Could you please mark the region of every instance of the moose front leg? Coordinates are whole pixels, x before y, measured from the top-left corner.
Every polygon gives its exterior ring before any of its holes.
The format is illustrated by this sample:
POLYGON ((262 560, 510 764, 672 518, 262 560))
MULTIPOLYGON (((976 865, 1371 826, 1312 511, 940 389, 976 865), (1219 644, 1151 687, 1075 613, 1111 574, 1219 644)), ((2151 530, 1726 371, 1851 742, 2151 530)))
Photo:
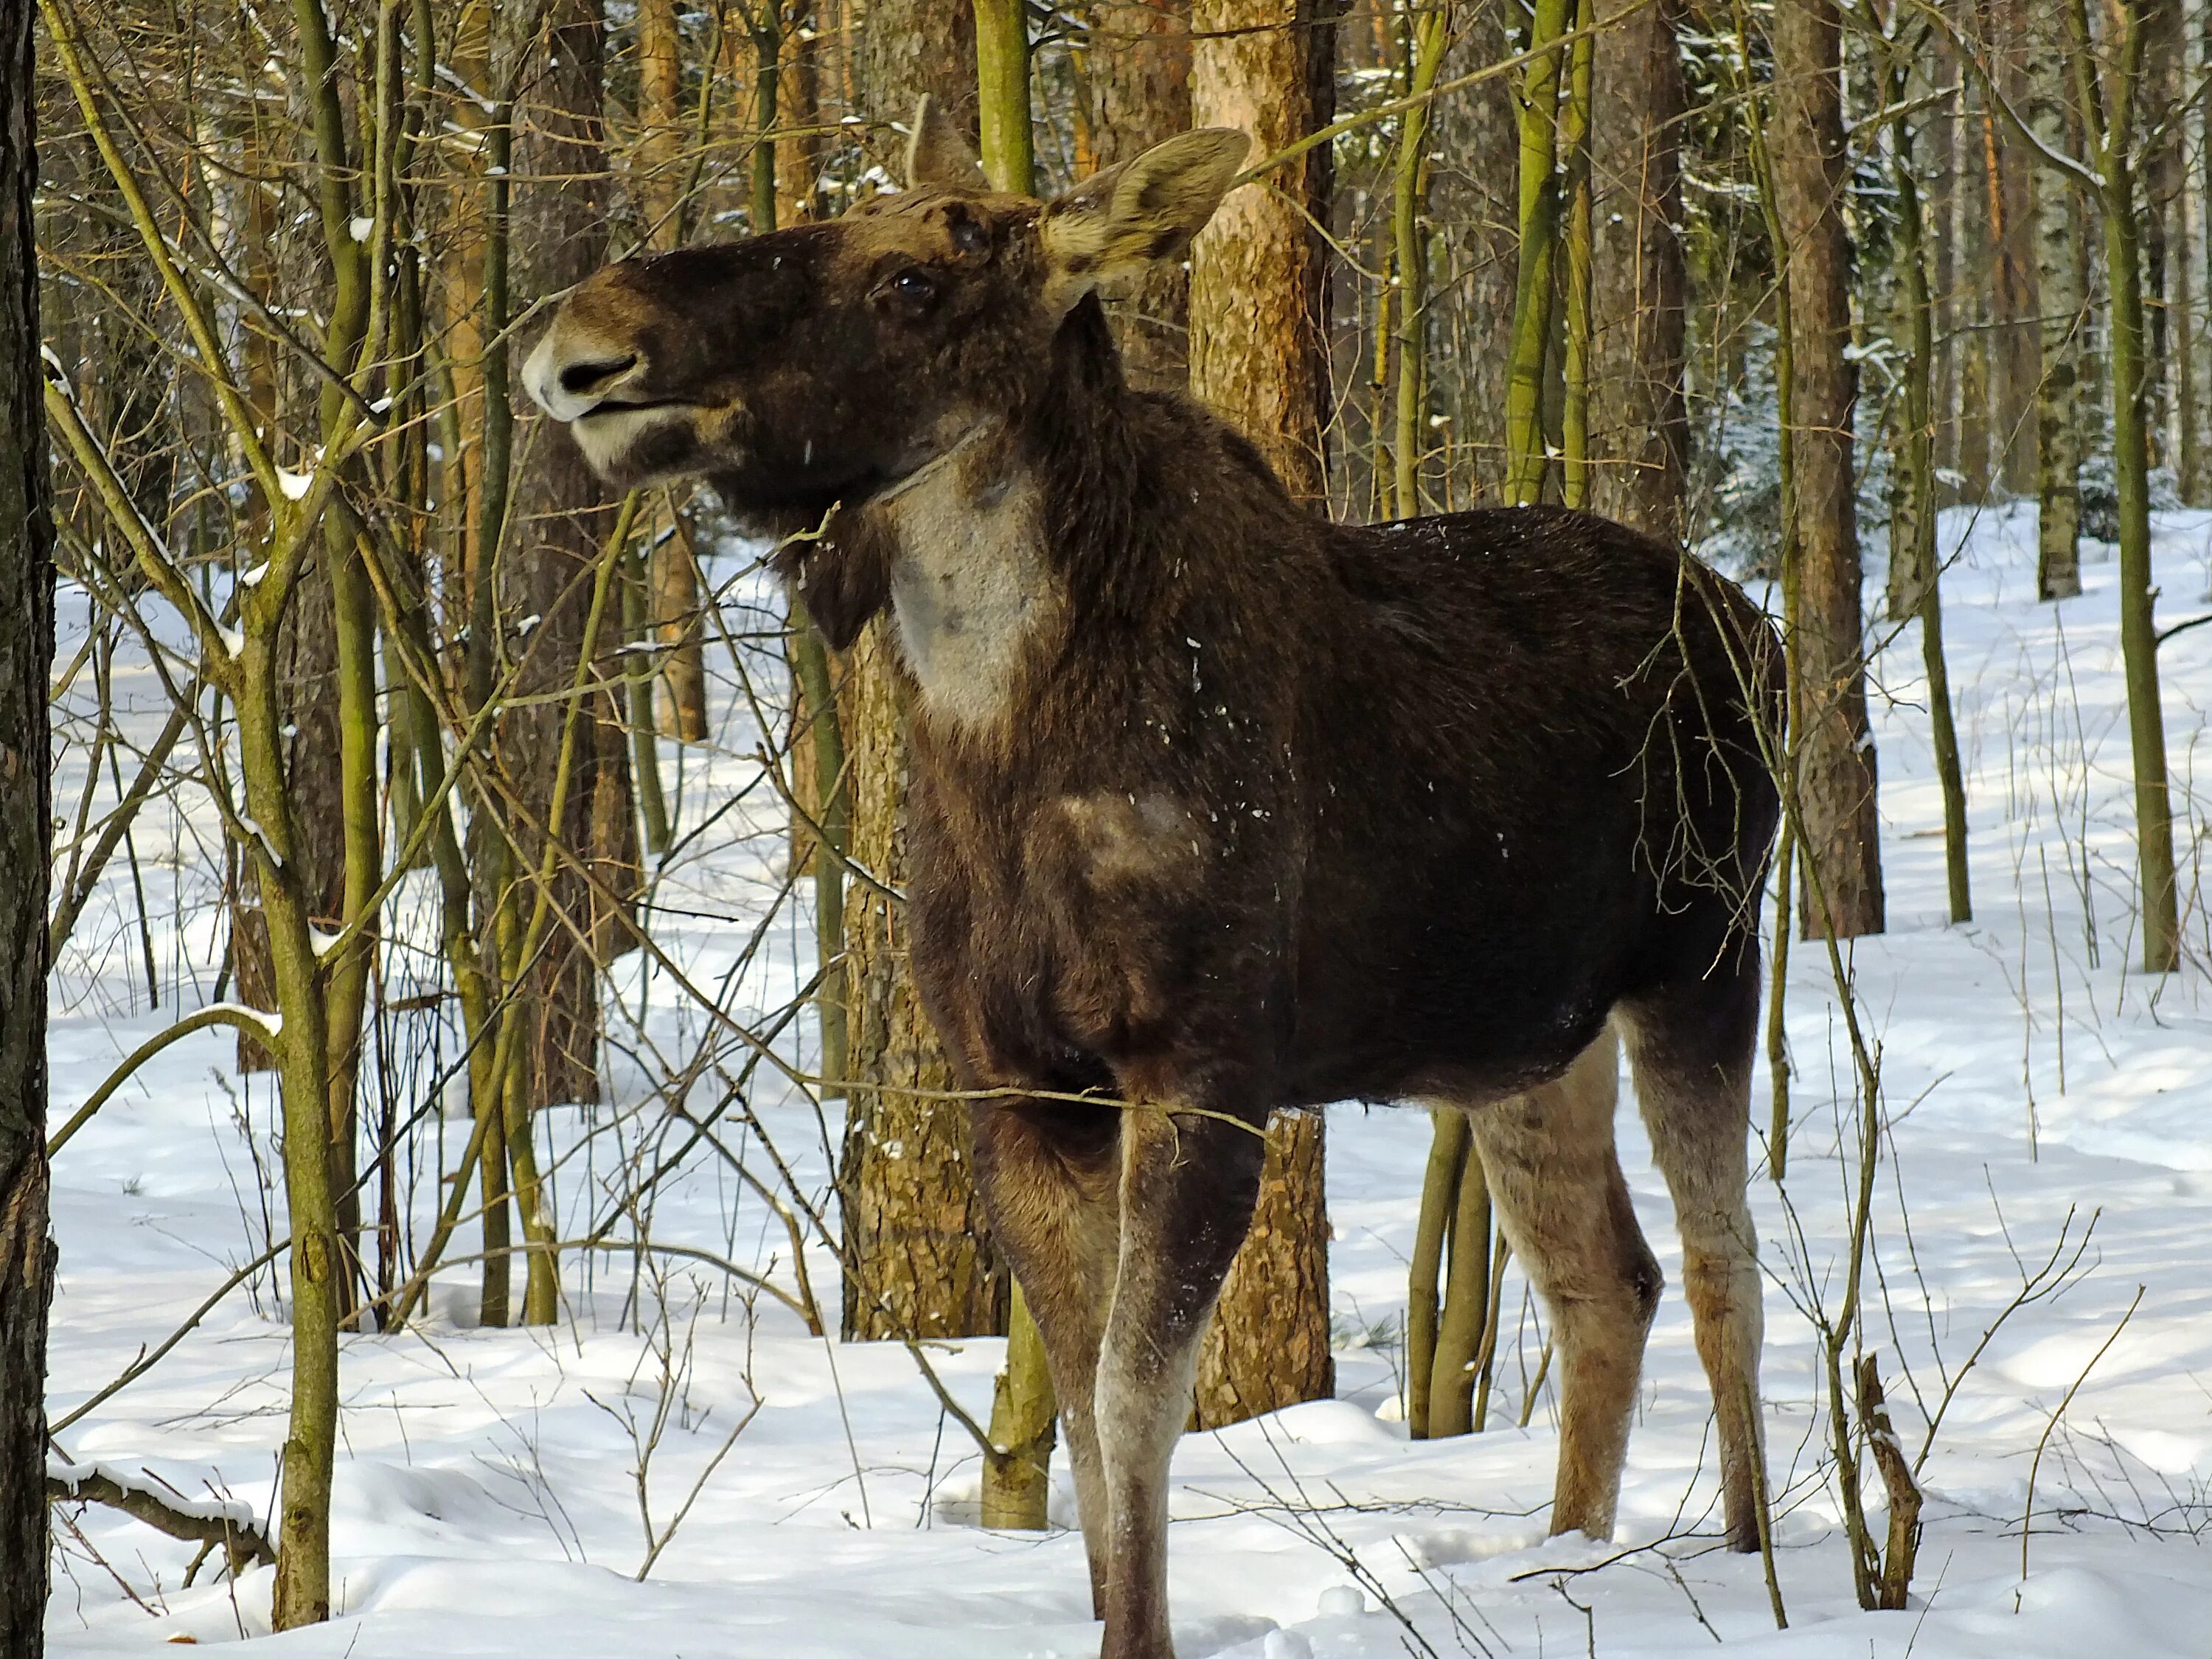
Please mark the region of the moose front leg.
POLYGON ((1117 1270, 1097 1367, 1093 1410, 1104 1478, 1105 1529, 1103 1659, 1173 1659, 1165 1578, 1169 1469, 1174 1446, 1189 1419, 1200 1346, 1226 1273, 1249 1229, 1262 1169, 1264 1117, 1250 1124, 1136 1105, 1126 1110, 1121 1126, 1121 1231, 1117 1270))
POLYGON ((977 1104, 972 1119, 975 1176, 994 1234, 1019 1281, 1045 1346, 1075 1484, 1091 1571, 1094 1616, 1103 1617, 1107 1527, 1103 1480, 1092 1413, 1099 1352, 1118 1260, 1119 1109, 1055 1102, 977 1104))

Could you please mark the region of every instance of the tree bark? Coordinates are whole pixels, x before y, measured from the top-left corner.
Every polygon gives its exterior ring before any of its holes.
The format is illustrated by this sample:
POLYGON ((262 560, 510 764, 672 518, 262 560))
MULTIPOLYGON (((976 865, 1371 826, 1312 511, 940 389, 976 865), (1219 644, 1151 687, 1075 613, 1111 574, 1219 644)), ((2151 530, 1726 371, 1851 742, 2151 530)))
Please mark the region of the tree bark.
POLYGON ((45 446, 33 196, 37 178, 33 89, 33 7, 0 9, 0 591, 15 623, 0 633, 0 1659, 34 1659, 42 1650, 48 1576, 44 1395, 48 1308, 55 1266, 48 1228, 46 1016, 46 908, 50 842, 48 684, 53 648, 53 532, 45 446))
MULTIPOLYGON (((1189 0, 1093 0, 1083 88, 1092 161, 1100 169, 1123 162, 1191 127, 1189 0)), ((1179 264, 1157 264, 1126 292, 1109 298, 1107 307, 1129 383, 1146 389, 1183 390, 1188 380, 1188 274, 1179 264)))
MULTIPOLYGON (((839 1175, 844 1262, 842 1332, 848 1339, 951 1337, 1003 1332, 1007 1315, 1007 1278, 989 1245, 987 1223, 972 1182, 965 1104, 925 1096, 956 1087, 951 1068, 919 1002, 901 914, 878 894, 855 886, 844 908, 847 1076, 851 1080, 839 1175)), ((876 0, 869 8, 857 51, 860 99, 880 155, 896 168, 902 144, 884 123, 907 123, 926 92, 972 137, 978 108, 975 15, 969 0, 876 0)), ((851 805, 851 851, 856 862, 896 888, 904 882, 907 752, 901 684, 888 621, 878 620, 848 653, 837 696, 851 805)))
MULTIPOLYGON (((2040 290, 2043 310, 2043 373, 2038 395, 2039 548, 2038 581, 2039 598, 2051 599, 2077 596, 2081 591, 2080 563, 2081 508, 2079 480, 2082 455, 2080 400, 2083 335, 2089 325, 2082 282, 2081 237, 2087 221, 2072 182, 2046 172, 2035 180, 2040 290)), ((2033 118, 2037 137, 2062 155, 2074 151, 2066 116, 2066 57, 2058 42, 2038 44, 2033 118)))
MULTIPOLYGON (((1324 435, 1329 425, 1325 248, 1307 222, 1326 223, 1332 183, 1326 145, 1274 175, 1273 191, 1252 185, 1232 192, 1191 251, 1191 390, 1249 435, 1297 495, 1321 504, 1326 488, 1324 435)), ((1207 1427, 1332 1394, 1322 1120, 1317 1115, 1279 1113, 1272 1122, 1261 1194, 1250 1234, 1232 1266, 1200 1357, 1196 1420, 1207 1427)), ((1253 134, 1261 154, 1272 153, 1331 119, 1334 112, 1334 0, 1194 0, 1191 102, 1194 125, 1234 126, 1253 134)))
POLYGON ((2158 665, 2148 497, 2148 364, 2140 239, 2140 190, 2135 170, 2134 100, 2152 30, 2148 5, 2123 6, 2106 42, 2093 42, 2085 0, 2069 0, 2069 56, 2082 137, 2098 170, 2109 307, 2110 378, 2118 506, 2121 635, 2130 722, 2137 836, 2137 890, 2144 972, 2171 972, 2180 963, 2171 801, 2158 665), (2101 70, 2096 52, 2100 43, 2112 61, 2101 70))
MULTIPOLYGON (((557 0, 517 101, 514 228, 520 291, 527 297, 559 291, 598 269, 607 255, 606 161, 602 115, 602 21, 598 0, 557 0)), ((527 617, 538 619, 508 641, 522 665, 516 695, 566 690, 573 680, 590 592, 590 572, 612 523, 609 501, 564 434, 541 419, 519 434, 514 531, 506 557, 497 560, 500 621, 512 631, 527 617)), ((556 876, 555 901, 589 935, 589 949, 556 922, 541 961, 533 965, 526 1017, 537 1020, 536 1039, 523 1052, 525 1109, 598 1099, 599 969, 623 937, 613 917, 574 875, 556 876)), ((550 827, 616 895, 633 891, 638 860, 624 709, 612 695, 597 694, 586 704, 565 823, 550 827)), ((500 756, 526 811, 542 820, 549 803, 566 708, 558 701, 516 711, 501 720, 500 756)), ((521 831, 522 865, 534 868, 540 852, 537 836, 521 831)), ((605 682, 621 683, 620 665, 611 650, 605 682)))
MULTIPOLYGON (((1432 338, 1440 345, 1431 366, 1438 405, 1449 415, 1451 441, 1443 471, 1448 499, 1462 489, 1456 504, 1502 498, 1506 465, 1498 420, 1505 402, 1518 244, 1514 177, 1497 162, 1516 143, 1512 93, 1504 77, 1495 77, 1435 102, 1431 134, 1434 168, 1429 198, 1437 274, 1432 338)), ((1508 48, 1499 6, 1477 9, 1448 52, 1441 78, 1449 81, 1503 58, 1508 48)))
POLYGON ((1857 373, 1850 358, 1850 249, 1842 213, 1848 163, 1841 118, 1838 18, 1832 0, 1777 0, 1771 27, 1776 88, 1771 146, 1778 212, 1787 250, 1791 337, 1794 514, 1801 560, 1801 616, 1791 647, 1800 656, 1802 727, 1796 788, 1807 877, 1800 916, 1807 936, 1850 937, 1882 931, 1884 910, 1875 797, 1876 769, 1866 705, 1852 434, 1857 373))
MULTIPOLYGON (((641 0, 637 14, 638 111, 640 134, 632 164, 632 185, 646 247, 659 252, 681 246, 686 225, 682 192, 685 167, 681 37, 675 0, 641 0)), ((667 733, 687 742, 702 741, 708 733, 700 601, 689 526, 680 501, 672 506, 678 533, 653 538, 649 561, 650 606, 655 636, 665 652, 660 678, 665 706, 659 722, 667 733)))
POLYGON ((1683 388, 1686 293, 1680 133, 1688 97, 1676 45, 1681 0, 1638 7, 1627 0, 1599 0, 1592 144, 1593 307, 1592 508, 1669 541, 1683 534, 1688 430, 1683 388))
MULTIPOLYGON (((1990 444, 1996 482, 2008 496, 2023 497, 2037 488, 2037 390, 2041 374, 2036 239, 2030 158, 2023 155, 2016 137, 1994 110, 1984 113, 1992 324, 1990 334, 1990 444)), ((2032 92, 2022 59, 2027 27, 2023 0, 1984 0, 1986 36, 2000 87, 2014 111, 2027 107, 2032 92)))
MULTIPOLYGON (((848 1074, 851 1080, 839 1180, 844 1271, 842 1333, 848 1340, 989 1334, 1005 1329, 1007 1283, 988 1243, 988 1223, 973 1185, 964 1103, 926 1096, 957 1086, 951 1068, 922 1009, 912 975, 903 915, 878 893, 855 884, 845 909, 848 1074)), ((894 889, 905 884, 906 746, 901 679, 892 665, 890 624, 879 618, 849 652, 839 699, 852 794, 852 856, 894 889)))

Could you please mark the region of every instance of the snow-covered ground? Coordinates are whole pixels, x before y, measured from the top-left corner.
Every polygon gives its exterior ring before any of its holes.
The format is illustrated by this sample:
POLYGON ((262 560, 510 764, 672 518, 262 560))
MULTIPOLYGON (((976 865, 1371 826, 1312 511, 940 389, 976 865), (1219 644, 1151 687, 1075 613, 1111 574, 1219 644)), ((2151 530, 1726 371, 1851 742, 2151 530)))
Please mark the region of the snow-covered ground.
MULTIPOLYGON (((1708 1401, 1680 1296, 1669 1293, 1655 1328, 1615 1541, 1542 1541, 1556 1431, 1548 1393, 1517 1425, 1540 1339, 1528 1315, 1500 1364, 1500 1411, 1483 1436, 1413 1445, 1400 1424, 1395 1346, 1427 1122, 1419 1112, 1339 1109, 1328 1133, 1340 1397, 1182 1443, 1175 1463, 1173 1583, 1184 1659, 1364 1659, 1401 1653, 1686 1655, 1714 1646, 1788 1656, 2204 1655, 2212 1633, 2212 927, 2197 884, 2209 804, 2194 793, 2212 681, 2212 628, 2178 634, 2162 651, 2191 963, 2164 980, 2133 972, 2128 750, 2110 559, 2088 564, 2086 596, 2055 608, 2035 601, 2032 511, 1947 516, 1948 656, 1968 765, 1976 921, 1950 928, 1916 629, 1881 651, 1875 700, 1891 931, 1850 953, 1894 1128, 1881 1173, 1867 1317, 1908 1451, 1992 1322, 2065 1241, 2048 1291, 2013 1313, 1957 1388, 1925 1463, 1929 1525, 1909 1613, 1858 1613, 1829 1474, 1808 1301, 1839 1298, 1848 1211, 1832 1098, 1850 1099, 1850 1060, 1823 955, 1795 951, 1788 1012, 1797 1107, 1786 1194, 1761 1173, 1753 1194, 1770 1276, 1765 1386, 1786 1632, 1778 1632, 1758 1561, 1717 1551, 1708 1401)), ((563 1321, 544 1330, 474 1329, 471 1269, 441 1275, 431 1318, 404 1334, 346 1342, 332 1622, 276 1639, 295 1655, 941 1656, 979 1659, 1095 1653, 1079 1537, 990 1534, 972 1524, 978 1464, 899 1348, 822 1340, 765 1297, 750 1312, 710 1267, 675 1261, 657 1288, 623 1257, 568 1265, 563 1321), (697 1497, 646 1577, 640 1463, 653 1535, 697 1497)), ((169 1331, 267 1238, 246 1121, 267 1159, 267 1085, 236 1078, 228 1035, 210 1032, 167 1053, 58 1157, 52 1410, 68 1413, 169 1331)), ((227 1298, 150 1373, 60 1432, 69 1456, 267 1513, 283 1419, 287 1344, 264 1277, 227 1298)), ((51 1641, 68 1658, 264 1635, 270 1574, 180 1587, 190 1551, 109 1511, 86 1510, 58 1556, 51 1641)), ((113 883, 64 972, 52 1047, 58 1125, 117 1060, 174 1014, 145 1010, 140 943, 113 883)), ((690 862, 663 934, 704 984, 729 964, 771 873, 759 842, 690 862)), ((660 1192, 653 1230, 789 1279, 783 1229, 703 1157, 660 1192)), ((213 988, 204 848, 149 819, 140 848, 156 915, 180 898, 202 908, 155 950, 187 1002, 213 988)), ((2158 566, 2167 623, 2205 611, 2212 514, 2161 514, 2158 566)), ((1671 1282, 1680 1279, 1668 1212, 1632 1110, 1620 1127, 1636 1204, 1671 1282)), ((762 1121, 817 1190, 823 1158, 811 1113, 766 1097, 762 1121)), ((933 1355, 946 1383, 981 1415, 999 1345, 972 1340, 933 1355)), ((775 938, 748 993, 771 1002, 801 975, 799 945, 775 938)), ((143 678, 118 672, 119 694, 158 723, 143 678)), ((571 1172, 565 1200, 581 1215, 592 1183, 571 1172)), ((675 1011, 646 1019, 680 1048, 675 1011)), ((1073 1518, 1062 1468, 1054 1516, 1073 1518)))

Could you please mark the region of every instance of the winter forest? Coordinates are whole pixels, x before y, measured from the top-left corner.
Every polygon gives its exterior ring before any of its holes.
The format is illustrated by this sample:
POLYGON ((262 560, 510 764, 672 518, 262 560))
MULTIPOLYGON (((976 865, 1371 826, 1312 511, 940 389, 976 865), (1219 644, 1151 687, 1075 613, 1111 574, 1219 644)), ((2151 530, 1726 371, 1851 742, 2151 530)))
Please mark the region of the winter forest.
MULTIPOLYGON (((1249 147, 1195 240, 1097 291, 1130 388, 1188 396, 1237 426, 1304 512, 1358 526, 1486 508, 1585 508, 1685 550, 1741 586, 1783 642, 1761 764, 1781 824, 1764 891, 1747 1155, 1765 1359, 1750 1399, 1716 1400, 1692 1328, 1676 1213, 1621 1052, 1597 1047, 1626 1194, 1661 1274, 1609 1536, 1552 1528, 1576 1282, 1537 1283, 1468 1116, 1416 1097, 1273 1113, 1254 1213, 1182 1395, 1165 1504, 1175 1650, 1187 1659, 1497 1656, 2202 1654, 2212 1597, 2212 799, 2194 787, 2212 702, 2212 0, 0 0, 0 1659, 280 1638, 290 1655, 1054 1656, 1100 1653, 1067 1428, 1037 1321, 981 1200, 971 1118, 1000 1108, 955 1064, 917 986, 908 914, 915 686, 889 611, 834 645, 790 574, 824 526, 770 535, 704 483, 605 484, 525 370, 569 292, 609 263, 884 212, 923 185, 923 113, 974 149, 992 192, 1079 210, 1082 184, 1195 128, 1236 128, 1249 147), (1721 1436, 1747 1413, 1765 1442, 1750 1530, 1730 1536, 1721 1436)), ((1419 703, 1338 711, 1378 732, 1419 703)), ((1114 1659, 1170 1659, 1110 1623, 1114 1659)))

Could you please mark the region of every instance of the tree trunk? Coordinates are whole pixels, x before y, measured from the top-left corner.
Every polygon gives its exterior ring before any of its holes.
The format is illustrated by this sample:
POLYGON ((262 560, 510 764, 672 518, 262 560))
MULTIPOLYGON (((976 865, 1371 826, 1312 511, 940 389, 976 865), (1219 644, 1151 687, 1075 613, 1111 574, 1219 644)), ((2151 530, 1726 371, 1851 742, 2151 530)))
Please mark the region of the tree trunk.
MULTIPOLYGON (((550 1322, 558 1291, 547 1249, 552 1229, 538 1178, 532 1117, 541 1106, 599 1099, 599 988, 603 968, 628 942, 613 907, 635 890, 639 860, 625 705, 617 694, 597 691, 578 710, 568 786, 558 823, 550 821, 570 708, 565 695, 507 713, 497 729, 498 758, 519 801, 511 869, 537 872, 545 854, 539 823, 590 871, 592 883, 556 860, 550 893, 556 914, 532 963, 516 960, 523 930, 518 919, 535 906, 534 877, 512 883, 499 897, 503 974, 520 976, 526 988, 511 1016, 529 1023, 499 1088, 508 1164, 529 1251, 525 1322, 550 1322)), ((598 268, 607 254, 601 15, 597 0, 556 0, 516 94, 514 233, 521 294, 532 297, 565 289, 598 268)), ((564 433, 539 418, 519 434, 513 527, 504 556, 493 558, 498 619, 510 658, 519 663, 516 696, 567 693, 575 681, 599 558, 613 522, 607 499, 564 433)), ((594 681, 622 684, 618 628, 606 628, 594 681)))
MULTIPOLYGON (((2035 179, 2040 292, 2043 308, 2043 373, 2038 396, 2039 518, 2039 594, 2046 600, 2077 596, 2081 591, 2080 564, 2081 507, 2079 482, 2082 450, 2079 394, 2083 339, 2089 321, 2082 287, 2081 241, 2085 219, 2074 184, 2046 171, 2035 179)), ((2038 138, 2057 153, 2073 151, 2066 116, 2066 61, 2063 51, 2053 44, 2038 47, 2033 116, 2038 138)))
MULTIPOLYGON (((1232 192, 1191 251, 1191 390, 1251 436, 1296 495, 1321 504, 1326 491, 1324 435, 1329 424, 1325 247, 1306 220, 1326 224, 1331 185, 1328 147, 1321 145, 1273 176, 1272 191, 1251 185, 1232 192)), ((1250 1235, 1232 1266, 1200 1357, 1197 1421, 1207 1427, 1334 1393, 1334 1369, 1329 1344, 1323 1121, 1317 1115, 1279 1114, 1271 1124, 1261 1191, 1250 1235)), ((1334 5, 1327 0, 1195 0, 1191 99, 1195 125, 1234 126, 1254 135, 1261 154, 1271 153, 1333 118, 1334 5)))
MULTIPOLYGON (((1518 257, 1505 412, 1508 499, 1516 506, 1542 500, 1548 472, 1545 399, 1547 363, 1553 359, 1555 280, 1561 213, 1561 185, 1558 150, 1560 95, 1569 76, 1569 53, 1563 49, 1533 56, 1522 72, 1519 118, 1517 192, 1518 257)), ((1534 0, 1529 38, 1532 49, 1548 46, 1567 31, 1571 9, 1568 0, 1534 0)))
MULTIPOLYGON (((924 1097, 956 1086, 951 1066, 922 1010, 912 975, 902 915, 878 894, 855 886, 844 907, 848 1110, 839 1174, 844 1273, 842 1330, 848 1339, 958 1337, 1005 1330, 1008 1291, 972 1182, 965 1103, 924 1097)), ((901 686, 888 620, 878 620, 847 656, 837 702, 851 799, 851 849, 857 863, 896 888, 905 881, 906 744, 901 686)), ((925 92, 972 136, 978 106, 975 15, 969 0, 879 0, 870 7, 857 50, 861 109, 873 123, 908 122, 925 92)), ((895 164, 902 146, 887 128, 877 129, 877 151, 895 164)))
MULTIPOLYGON (((1949 920, 1955 927, 1972 920, 1964 787, 1942 631, 1941 570, 1936 544, 1931 386, 1934 349, 1932 301, 1927 276, 1925 222, 1914 168, 1913 135, 1909 118, 1899 112, 1891 121, 1893 175, 1896 193, 1905 330, 1910 349, 1905 366, 1905 440, 1899 459, 1905 507, 1900 528, 1910 538, 1922 577, 1916 610, 1920 624, 1935 756, 1943 809, 1949 920)), ((1905 64, 1885 64, 1886 102, 1893 111, 1905 109, 1910 84, 1905 64)))
MULTIPOLYGON (((1190 128, 1191 41, 1188 0, 1097 0, 1091 10, 1083 91, 1093 164, 1099 168, 1117 165, 1190 128)), ((1183 390, 1188 382, 1188 274, 1178 264, 1160 263, 1107 305, 1129 383, 1146 389, 1183 390)))
POLYGON ((2144 971, 2161 974, 2179 968, 2179 951, 2172 814, 2157 659, 2148 500, 2148 364, 2139 231, 2139 198, 2128 114, 2150 30, 2147 7, 2124 13, 2116 40, 2092 42, 2084 0, 2069 0, 2068 18, 2074 82, 2083 137, 2101 176, 2100 197, 2110 307, 2110 375, 2118 503, 2121 635, 2130 720, 2137 836, 2137 891, 2144 971), (2105 89, 2095 50, 2102 43, 2111 58, 2109 91, 2105 89))
MULTIPOLYGON (((1960 200, 1958 155, 1961 121, 1959 88, 1961 74, 1956 49, 1948 32, 1939 29, 1934 33, 1928 77, 1933 87, 1953 89, 1930 110, 1926 130, 1926 172, 1930 221, 1936 228, 1930 259, 1936 342, 1932 387, 1938 507, 1955 504, 1960 493, 1948 479, 1955 477, 1959 457, 1959 353, 1955 332, 1960 310, 1956 291, 1956 231, 1960 200)), ((1893 600, 1890 615, 1902 615, 1906 611, 1893 600)))
MULTIPOLYGON (((681 246, 685 227, 682 188, 685 167, 681 41, 676 0, 641 0, 637 11, 638 121, 641 133, 632 164, 633 185, 646 246, 658 252, 681 246)), ((650 610, 655 636, 665 652, 660 679, 666 706, 659 723, 668 734, 690 743, 707 737, 704 669, 699 595, 688 524, 678 523, 678 533, 653 538, 649 562, 650 610)))
POLYGON ((33 196, 37 178, 33 103, 33 8, 24 4, 0 12, 0 592, 15 623, 0 634, 0 1659, 34 1659, 42 1652, 48 1569, 44 1395, 47 1322, 55 1255, 47 1235, 46 902, 51 847, 48 691, 53 644, 53 536, 45 446, 33 196))
MULTIPOLYGON (((2172 314, 2176 264, 2184 255, 2177 235, 2179 201, 2183 186, 2185 125, 2172 119, 2179 99, 2185 55, 2180 0, 2136 0, 2137 27, 2147 32, 2140 80, 2135 96, 2138 112, 2136 133, 2163 136, 2156 143, 2147 143, 2134 162, 2141 194, 2136 216, 2144 295, 2144 390, 2149 462, 2154 468, 2174 465, 2172 405, 2175 339, 2172 314)), ((2132 133, 2122 136, 2124 142, 2136 142, 2132 133)))
MULTIPOLYGON (((2007 495, 2023 498, 2036 489, 2036 395, 2040 375, 2036 240, 2029 158, 2022 155, 2016 137, 1993 110, 1984 115, 1992 329, 1990 332, 1990 441, 1995 481, 2007 495)), ((2027 30, 2023 0, 1985 0, 1985 27, 2000 87, 2014 111, 2028 105, 2031 88, 2021 59, 2027 30)))
POLYGON ((1806 877, 1801 916, 1807 936, 1851 937, 1882 930, 1884 912, 1875 799, 1876 773, 1865 695, 1852 432, 1857 375, 1850 357, 1850 248, 1842 216, 1847 162, 1840 108, 1838 19, 1832 0, 1776 0, 1772 26, 1776 104, 1771 139, 1777 210, 1789 254, 1795 515, 1802 581, 1799 625, 1790 647, 1800 655, 1802 726, 1796 787, 1806 877))
MULTIPOLYGON (((951 1069, 921 1006, 912 976, 903 915, 878 893, 855 884, 845 911, 849 1091, 840 1176, 844 1284, 842 1334, 849 1340, 990 1334, 1005 1328, 1006 1287, 988 1240, 988 1224, 972 1181, 965 1103, 925 1096, 956 1087, 951 1069)), ((893 668, 890 623, 879 618, 848 653, 839 701, 852 793, 852 854, 857 863, 896 889, 906 882, 905 835, 906 750, 901 679, 893 668)))
POLYGON ((1688 95, 1676 46, 1680 0, 1634 7, 1629 0, 1599 0, 1591 164, 1593 184, 1593 509, 1670 541, 1683 535, 1688 431, 1683 387, 1686 293, 1680 137, 1688 95))
MULTIPOLYGON (((1439 276, 1432 302, 1437 404, 1450 416, 1450 447, 1443 459, 1444 489, 1458 505, 1503 497, 1505 466, 1499 416, 1505 404, 1517 255, 1515 179, 1497 161, 1516 143, 1513 98, 1505 78, 1495 77, 1437 100, 1432 107, 1431 151, 1436 158, 1429 197, 1432 243, 1439 276)), ((1499 7, 1482 6, 1468 20, 1448 52, 1441 79, 1449 81, 1502 58, 1508 49, 1499 7)))

